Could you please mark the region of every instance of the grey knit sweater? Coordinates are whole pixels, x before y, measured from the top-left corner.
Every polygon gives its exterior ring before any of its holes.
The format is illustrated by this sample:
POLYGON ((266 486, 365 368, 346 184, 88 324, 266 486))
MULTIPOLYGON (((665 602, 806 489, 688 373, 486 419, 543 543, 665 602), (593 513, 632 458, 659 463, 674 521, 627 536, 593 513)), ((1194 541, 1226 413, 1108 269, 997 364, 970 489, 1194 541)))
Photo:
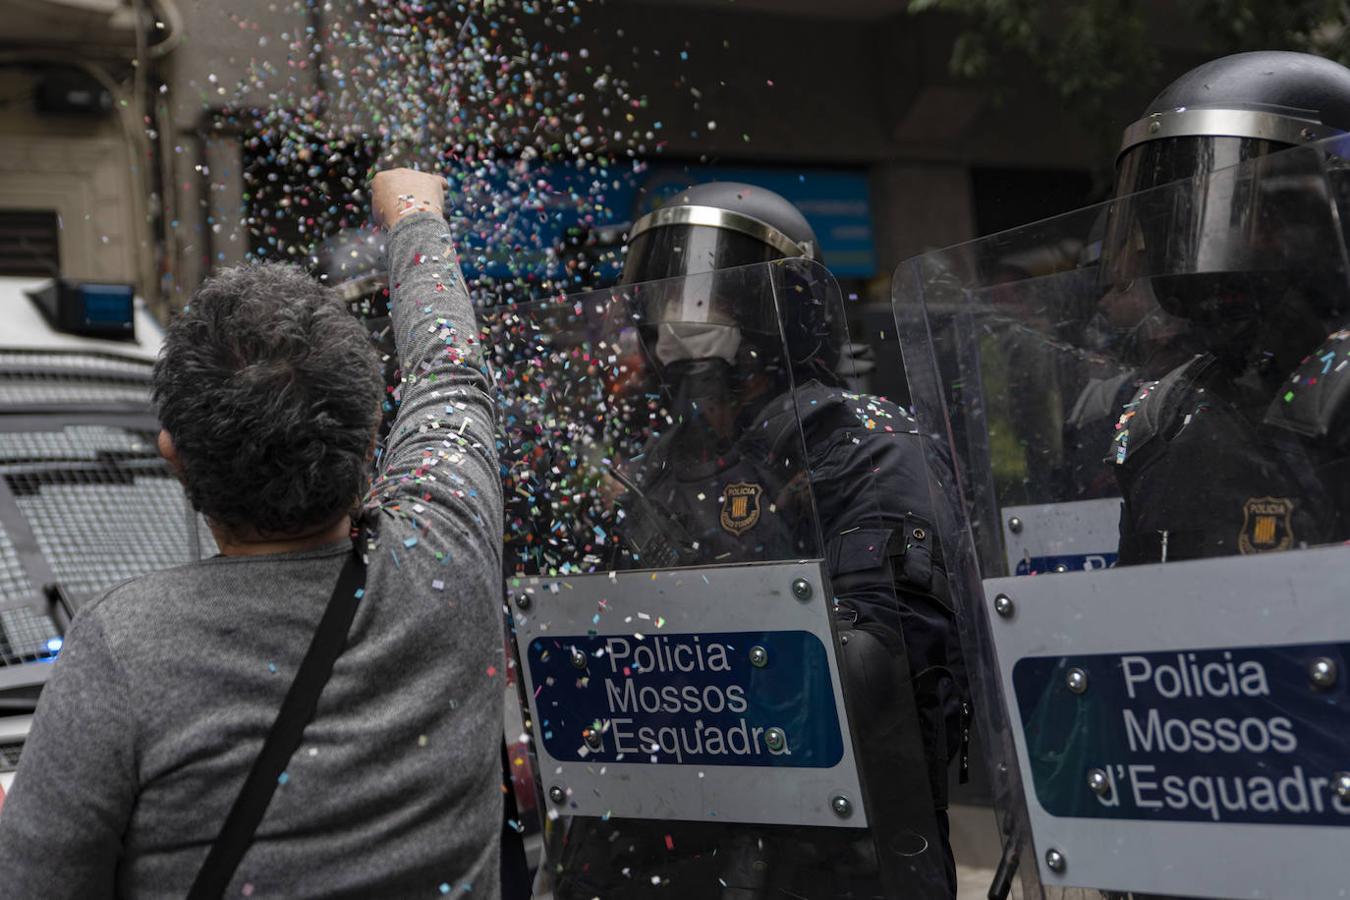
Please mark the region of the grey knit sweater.
MULTIPOLYGON (((389 236, 391 302, 405 379, 402 404, 368 503, 378 536, 369 556, 367 589, 320 705, 226 897, 495 897, 499 894, 500 762, 504 684, 500 552, 502 502, 494 439, 494 409, 477 342, 478 332, 443 219, 425 212, 404 219, 389 236)), ((350 542, 307 552, 263 557, 221 557, 123 582, 79 611, 43 696, 0 820, 0 894, 7 898, 183 897, 263 741, 333 589, 350 542)))

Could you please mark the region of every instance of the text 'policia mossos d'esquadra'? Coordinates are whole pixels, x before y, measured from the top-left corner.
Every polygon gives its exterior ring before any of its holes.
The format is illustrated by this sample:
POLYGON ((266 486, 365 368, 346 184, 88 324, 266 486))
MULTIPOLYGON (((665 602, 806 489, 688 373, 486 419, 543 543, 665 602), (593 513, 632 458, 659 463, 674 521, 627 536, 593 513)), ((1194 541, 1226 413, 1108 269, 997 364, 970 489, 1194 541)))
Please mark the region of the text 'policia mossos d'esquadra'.
POLYGON ((806 631, 567 637, 532 641, 529 657, 541 717, 547 717, 544 742, 555 758, 708 765, 828 767, 840 761, 843 746, 827 656, 820 639, 806 631))
POLYGON ((1350 756, 1343 739, 1350 721, 1346 702, 1309 678, 1310 662, 1325 658, 1343 659, 1344 645, 1305 645, 1097 655, 1065 658, 1036 657, 1019 660, 1013 673, 1037 798, 1054 815, 1163 820, 1293 824, 1347 824, 1350 806, 1335 790, 1337 773, 1350 768, 1350 756), (1056 745, 1061 758, 1081 758, 1084 766, 1049 766, 1056 745))

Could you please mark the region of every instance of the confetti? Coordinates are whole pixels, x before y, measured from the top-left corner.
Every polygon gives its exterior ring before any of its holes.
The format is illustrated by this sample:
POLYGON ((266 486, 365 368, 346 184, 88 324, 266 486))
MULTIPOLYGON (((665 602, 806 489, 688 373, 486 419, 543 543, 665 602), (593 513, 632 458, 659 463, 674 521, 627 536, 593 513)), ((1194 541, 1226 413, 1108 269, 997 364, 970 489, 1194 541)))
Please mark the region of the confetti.
MULTIPOLYGON (((366 185, 373 169, 398 161, 437 171, 449 181, 450 229, 471 295, 483 302, 521 300, 586 287, 601 273, 618 274, 617 247, 591 254, 587 239, 599 229, 628 220, 630 210, 607 205, 615 181, 643 170, 640 161, 662 150, 648 100, 608 63, 589 62, 591 50, 559 35, 587 35, 587 0, 503 0, 430 4, 412 0, 325 6, 323 39, 304 29, 256 37, 259 49, 274 41, 285 47, 259 51, 240 77, 209 74, 201 88, 203 107, 231 110, 217 126, 244 130, 244 234, 213 222, 213 242, 236 242, 263 258, 304 260, 318 240, 343 228, 361 225, 368 217, 366 185)), ((279 11, 303 22, 312 10, 304 0, 282 0, 279 11)), ((259 26, 226 6, 220 19, 250 32, 259 26)), ((437 260, 421 254, 416 264, 433 266, 437 260)))

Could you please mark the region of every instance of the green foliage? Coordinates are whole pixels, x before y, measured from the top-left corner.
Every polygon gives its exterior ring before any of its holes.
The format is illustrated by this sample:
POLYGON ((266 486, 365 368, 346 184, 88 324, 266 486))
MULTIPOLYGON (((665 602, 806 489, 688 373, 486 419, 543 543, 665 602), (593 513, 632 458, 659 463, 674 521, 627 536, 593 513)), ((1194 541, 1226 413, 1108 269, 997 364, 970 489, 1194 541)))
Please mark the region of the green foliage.
POLYGON ((958 37, 950 64, 953 73, 977 79, 992 74, 995 65, 1013 52, 1030 59, 1041 76, 1056 87, 1066 102, 1114 90, 1151 70, 1157 62, 1139 0, 1085 0, 1068 4, 1055 0, 911 0, 910 13, 932 10, 959 14, 969 20, 971 27, 958 37))
POLYGON ((1276 2, 1253 2, 1249 0, 1188 0, 1187 5, 1196 21, 1207 23, 1218 49, 1224 52, 1274 48, 1307 50, 1345 63, 1350 62, 1350 36, 1346 25, 1350 22, 1350 5, 1336 0, 1280 0, 1276 2))
MULTIPOLYGON (((1120 102, 1138 103, 1141 88, 1150 96, 1164 86, 1155 2, 1132 0, 910 0, 909 13, 942 12, 957 15, 968 23, 955 42, 949 69, 961 77, 1007 84, 999 75, 1007 66, 1031 71, 1056 94, 1066 111, 1106 145, 1117 139, 1122 126, 1120 102)), ((1317 53, 1350 65, 1350 3, 1339 0, 1178 0, 1171 13, 1208 40, 1196 50, 1214 57, 1251 49, 1292 49, 1317 53)))

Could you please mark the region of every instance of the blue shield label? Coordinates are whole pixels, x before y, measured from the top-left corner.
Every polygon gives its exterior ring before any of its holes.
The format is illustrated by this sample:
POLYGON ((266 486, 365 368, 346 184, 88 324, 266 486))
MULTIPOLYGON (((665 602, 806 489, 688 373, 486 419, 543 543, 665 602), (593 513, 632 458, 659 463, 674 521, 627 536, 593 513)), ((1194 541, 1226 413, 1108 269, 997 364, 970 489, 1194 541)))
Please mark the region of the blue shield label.
POLYGON ((1324 825, 1350 826, 1350 803, 1336 792, 1337 775, 1350 769, 1350 708, 1345 667, 1350 644, 1303 644, 1019 659, 1012 674, 1037 799, 1050 815, 1164 821, 1324 825), (1313 673, 1340 672, 1319 684, 1313 673))
POLYGON ((744 766, 828 768, 841 762, 844 746, 826 649, 817 636, 805 631, 560 636, 534 639, 528 647, 528 662, 539 719, 535 726, 549 754, 559 761, 653 763, 704 766, 744 766))

